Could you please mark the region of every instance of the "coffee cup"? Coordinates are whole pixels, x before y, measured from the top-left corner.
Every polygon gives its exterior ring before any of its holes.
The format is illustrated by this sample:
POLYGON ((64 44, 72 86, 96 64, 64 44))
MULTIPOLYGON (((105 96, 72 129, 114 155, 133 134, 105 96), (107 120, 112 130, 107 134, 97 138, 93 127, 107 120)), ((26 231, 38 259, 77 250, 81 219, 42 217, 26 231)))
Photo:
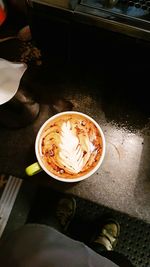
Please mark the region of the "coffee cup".
POLYGON ((62 112, 55 115, 48 119, 41 127, 38 132, 35 143, 35 151, 37 159, 37 162, 31 165, 26 168, 26 174, 30 176, 34 175, 43 170, 51 177, 59 181, 66 182, 77 182, 85 179, 89 177, 96 172, 101 165, 103 161, 105 153, 105 138, 102 130, 98 123, 94 119, 87 115, 83 113, 74 111, 68 111, 66 112, 62 112))

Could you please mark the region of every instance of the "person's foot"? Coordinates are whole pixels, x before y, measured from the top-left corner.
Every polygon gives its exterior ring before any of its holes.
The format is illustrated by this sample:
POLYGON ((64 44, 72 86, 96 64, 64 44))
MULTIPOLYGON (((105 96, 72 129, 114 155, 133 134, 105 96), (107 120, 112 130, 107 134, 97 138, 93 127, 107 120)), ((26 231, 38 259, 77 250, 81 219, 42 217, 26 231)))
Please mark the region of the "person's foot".
POLYGON ((58 203, 56 211, 56 216, 62 228, 63 232, 66 232, 75 214, 76 208, 76 202, 74 198, 73 197, 67 198, 69 197, 67 197, 60 199, 60 201, 58 203))
POLYGON ((118 222, 117 222, 113 219, 108 219, 102 226, 99 233, 97 237, 94 241, 94 243, 98 243, 102 245, 107 249, 105 250, 110 250, 108 251, 114 250, 115 247, 118 241, 118 239, 120 232, 120 226, 118 222))

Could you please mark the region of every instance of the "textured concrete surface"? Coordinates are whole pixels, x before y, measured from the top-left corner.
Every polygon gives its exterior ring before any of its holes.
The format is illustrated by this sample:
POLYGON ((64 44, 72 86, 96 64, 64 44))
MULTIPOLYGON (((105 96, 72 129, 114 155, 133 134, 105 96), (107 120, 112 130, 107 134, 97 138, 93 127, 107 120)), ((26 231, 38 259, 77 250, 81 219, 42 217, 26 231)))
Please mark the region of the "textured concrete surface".
POLYGON ((34 123, 25 128, 16 130, 1 128, 0 133, 0 172, 26 178, 32 183, 45 184, 63 192, 72 193, 78 196, 123 212, 144 220, 150 223, 150 167, 149 163, 150 149, 150 131, 149 114, 150 116, 149 103, 146 88, 146 84, 148 80, 148 75, 145 75, 145 70, 136 66, 136 71, 134 64, 116 66, 111 61, 109 65, 101 65, 96 68, 92 66, 69 67, 65 69, 64 66, 43 66, 35 69, 28 68, 22 81, 24 86, 32 93, 34 98, 40 103, 41 107, 39 116, 34 123), (45 120, 54 113, 53 108, 53 102, 60 97, 70 101, 73 105, 73 110, 84 112, 94 118, 99 124, 104 132, 106 140, 106 154, 103 163, 98 172, 83 182, 72 184, 58 183, 43 173, 30 178, 25 177, 24 167, 36 160, 34 150, 34 144, 37 132, 40 127, 45 120))
POLYGON ((139 130, 134 132, 123 127, 119 127, 113 122, 107 122, 104 111, 89 96, 81 95, 75 96, 82 102, 77 104, 79 104, 80 108, 76 107, 76 110, 84 112, 96 119, 103 131, 106 139, 106 154, 103 162, 97 173, 96 173, 86 180, 72 185, 67 185, 58 183, 54 184, 54 187, 66 192, 72 193, 78 196, 112 208, 129 214, 138 218, 150 221, 150 182, 149 173, 150 137, 144 134, 144 129, 139 130))
POLYGON ((78 196, 123 212, 144 220, 150 223, 150 169, 149 164, 150 146, 149 115, 146 98, 137 97, 134 90, 130 92, 130 85, 127 90, 123 91, 124 86, 122 82, 122 91, 118 91, 114 88, 113 79, 107 82, 104 74, 98 82, 95 82, 91 75, 90 79, 79 80, 70 78, 70 81, 61 83, 61 92, 64 98, 72 102, 74 106, 73 110, 84 112, 94 118, 100 125, 104 133, 106 140, 106 154, 103 163, 97 172, 86 180, 79 183, 71 184, 58 183, 54 181, 46 175, 42 173, 29 179, 33 181, 39 181, 39 183, 49 185, 61 191, 74 194, 78 196), (107 85, 111 83, 113 94, 108 90, 106 95, 107 85))

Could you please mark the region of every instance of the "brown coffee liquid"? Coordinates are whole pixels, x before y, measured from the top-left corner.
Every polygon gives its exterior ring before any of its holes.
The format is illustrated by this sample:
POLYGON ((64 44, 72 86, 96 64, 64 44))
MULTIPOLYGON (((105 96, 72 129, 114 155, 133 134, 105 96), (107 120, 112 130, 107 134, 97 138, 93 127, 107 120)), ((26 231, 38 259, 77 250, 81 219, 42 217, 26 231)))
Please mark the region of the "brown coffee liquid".
POLYGON ((92 122, 87 118, 82 115, 78 114, 63 114, 49 122, 43 129, 39 143, 39 153, 42 161, 47 170, 60 178, 78 178, 86 174, 92 170, 97 164, 102 154, 103 145, 101 136, 99 131, 93 122, 92 122))

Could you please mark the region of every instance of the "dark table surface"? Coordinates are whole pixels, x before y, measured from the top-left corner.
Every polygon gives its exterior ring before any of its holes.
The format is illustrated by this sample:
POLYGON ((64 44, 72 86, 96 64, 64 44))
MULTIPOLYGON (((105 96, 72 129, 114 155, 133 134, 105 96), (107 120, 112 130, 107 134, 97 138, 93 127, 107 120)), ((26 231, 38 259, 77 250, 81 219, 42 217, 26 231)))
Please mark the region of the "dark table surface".
MULTIPOLYGON (((133 63, 126 66, 118 66, 111 64, 100 64, 99 66, 65 65, 47 65, 43 64, 39 66, 32 62, 25 73, 20 84, 30 92, 35 100, 40 103, 40 113, 36 120, 31 124, 24 128, 16 129, 7 129, 1 125, 0 132, 0 172, 17 176, 26 179, 32 183, 40 184, 49 186, 63 192, 72 193, 78 196, 123 212, 148 222, 150 222, 150 166, 149 162, 150 152, 150 142, 149 103, 146 89, 146 80, 143 81, 144 74, 143 70, 136 67, 136 72, 133 63), (47 118, 56 113, 55 105, 59 99, 66 101, 65 110, 72 108, 73 110, 83 112, 94 118, 100 125, 104 133, 106 140, 106 154, 103 163, 97 172, 89 178, 81 182, 69 184, 55 181, 42 172, 33 177, 26 177, 24 170, 26 166, 36 161, 34 150, 34 146, 36 135, 40 127, 47 118)), ((14 61, 20 61, 20 47, 23 44, 16 40, 12 40, 4 44, 0 44, 0 57, 14 61)))

